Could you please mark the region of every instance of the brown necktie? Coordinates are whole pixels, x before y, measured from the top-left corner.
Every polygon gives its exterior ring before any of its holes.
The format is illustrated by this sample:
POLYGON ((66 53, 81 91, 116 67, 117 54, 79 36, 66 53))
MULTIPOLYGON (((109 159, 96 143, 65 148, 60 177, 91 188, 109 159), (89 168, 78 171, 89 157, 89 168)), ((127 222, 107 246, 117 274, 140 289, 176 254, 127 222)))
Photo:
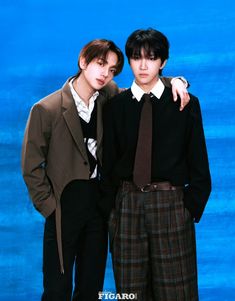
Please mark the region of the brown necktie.
POLYGON ((144 94, 143 97, 144 101, 141 113, 139 128, 138 140, 137 145, 135 159, 133 174, 133 181, 138 187, 142 187, 150 183, 151 183, 151 165, 152 143, 152 104, 150 94, 144 94))

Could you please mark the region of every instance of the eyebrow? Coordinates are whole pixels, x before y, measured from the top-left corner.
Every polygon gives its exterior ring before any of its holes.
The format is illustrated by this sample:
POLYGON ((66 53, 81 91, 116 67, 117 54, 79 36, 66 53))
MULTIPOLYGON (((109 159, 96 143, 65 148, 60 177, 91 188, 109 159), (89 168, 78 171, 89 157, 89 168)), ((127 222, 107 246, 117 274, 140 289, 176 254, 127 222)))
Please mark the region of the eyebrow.
POLYGON ((139 58, 144 58, 148 59, 154 57, 156 60, 158 57, 158 56, 151 52, 152 53, 147 54, 147 53, 143 55, 141 53, 137 54, 139 53, 133 53, 130 58, 136 58, 134 57, 139 58))
POLYGON ((105 63, 108 63, 106 59, 107 58, 102 57, 98 57, 97 60, 100 60, 105 63))
MULTIPOLYGON (((108 60, 107 62, 106 58, 100 57, 101 58, 97 58, 97 60, 100 60, 106 64, 108 64, 108 60)), ((112 66, 109 67, 111 68, 117 68, 118 63, 112 66)))

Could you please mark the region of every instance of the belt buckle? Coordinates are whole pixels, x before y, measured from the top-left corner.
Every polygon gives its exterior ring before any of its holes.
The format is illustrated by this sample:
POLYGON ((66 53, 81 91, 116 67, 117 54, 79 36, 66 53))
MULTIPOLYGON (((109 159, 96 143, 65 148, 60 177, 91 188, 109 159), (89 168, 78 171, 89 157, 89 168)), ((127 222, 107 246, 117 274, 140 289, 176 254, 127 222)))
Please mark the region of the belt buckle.
POLYGON ((151 191, 150 186, 151 188, 151 184, 148 184, 140 188, 141 192, 142 192, 146 193, 151 191))

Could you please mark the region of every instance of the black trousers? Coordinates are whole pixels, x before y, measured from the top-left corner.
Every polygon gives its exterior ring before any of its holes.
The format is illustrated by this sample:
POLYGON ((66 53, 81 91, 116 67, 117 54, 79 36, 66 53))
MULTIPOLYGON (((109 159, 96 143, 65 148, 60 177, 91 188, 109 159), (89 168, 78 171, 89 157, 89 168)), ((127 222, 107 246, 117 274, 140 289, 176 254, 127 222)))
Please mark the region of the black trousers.
POLYGON ((62 239, 64 266, 65 273, 61 274, 60 269, 57 245, 56 237, 55 218, 54 214, 47 218, 45 224, 43 254, 43 279, 44 291, 42 297, 42 301, 94 301, 98 300, 98 292, 102 291, 104 278, 107 253, 107 231, 105 223, 97 210, 96 205, 100 196, 98 183, 94 180, 84 181, 72 181, 65 189, 61 198, 62 220, 62 239))

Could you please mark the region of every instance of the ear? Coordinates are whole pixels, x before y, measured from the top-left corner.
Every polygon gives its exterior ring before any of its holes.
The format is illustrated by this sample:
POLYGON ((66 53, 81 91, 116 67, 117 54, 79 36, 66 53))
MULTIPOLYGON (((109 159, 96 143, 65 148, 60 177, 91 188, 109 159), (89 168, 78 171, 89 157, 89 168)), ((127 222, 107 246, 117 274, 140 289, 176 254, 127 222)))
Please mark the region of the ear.
POLYGON ((86 61, 84 57, 80 57, 79 62, 79 66, 81 70, 85 70, 87 66, 86 61))
POLYGON ((163 69, 165 66, 167 62, 167 60, 165 60, 162 64, 160 68, 161 69, 163 69))

